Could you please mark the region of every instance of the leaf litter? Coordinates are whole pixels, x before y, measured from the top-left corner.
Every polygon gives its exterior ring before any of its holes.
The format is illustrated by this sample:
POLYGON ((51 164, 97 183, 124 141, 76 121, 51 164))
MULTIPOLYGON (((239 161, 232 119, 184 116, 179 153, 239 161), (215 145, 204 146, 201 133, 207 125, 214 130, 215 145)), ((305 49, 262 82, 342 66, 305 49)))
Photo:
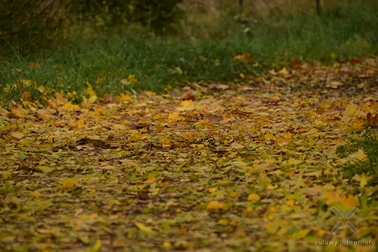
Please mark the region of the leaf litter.
POLYGON ((90 86, 82 104, 74 104, 58 92, 45 106, 28 101, 8 109, 0 108, 0 250, 5 251, 268 251, 337 251, 349 248, 355 251, 374 251, 378 233, 377 220, 378 208, 373 196, 378 187, 366 187, 367 175, 346 179, 337 167, 351 160, 366 157, 362 150, 343 158, 336 156, 336 148, 352 136, 358 136, 378 115, 377 59, 368 59, 360 64, 341 64, 330 67, 297 66, 294 70, 276 69, 261 77, 245 77, 244 84, 212 83, 207 89, 195 83, 181 90, 173 90, 164 95, 146 91, 133 96, 126 94, 114 97, 109 95, 99 100, 90 86), (348 220, 358 229, 355 234, 344 222, 336 232, 331 230, 341 221, 333 212, 334 207, 345 214, 355 207, 359 210, 348 220), (334 246, 337 241, 359 241, 359 244, 348 243, 343 246, 334 246), (363 197, 370 197, 369 204, 360 204, 363 197))

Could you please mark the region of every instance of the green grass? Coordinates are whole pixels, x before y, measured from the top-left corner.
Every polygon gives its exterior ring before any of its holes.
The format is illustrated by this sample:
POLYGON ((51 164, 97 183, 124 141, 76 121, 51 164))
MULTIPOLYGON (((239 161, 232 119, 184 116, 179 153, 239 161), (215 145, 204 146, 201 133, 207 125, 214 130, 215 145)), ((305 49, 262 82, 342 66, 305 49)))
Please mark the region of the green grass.
MULTIPOLYGON (((215 81, 233 81, 239 78, 240 73, 258 75, 277 66, 290 68, 290 61, 293 57, 302 62, 311 62, 317 60, 326 63, 378 54, 378 35, 376 28, 378 21, 378 4, 374 3, 368 4, 364 1, 352 1, 341 7, 325 11, 321 16, 311 13, 300 13, 288 15, 274 16, 267 20, 251 21, 246 25, 250 30, 246 32, 246 27, 234 22, 231 16, 224 16, 219 25, 210 27, 211 39, 205 39, 199 34, 188 34, 180 31, 174 36, 157 37, 142 28, 126 27, 113 27, 105 28, 92 27, 88 24, 84 27, 72 27, 64 32, 70 34, 47 49, 42 49, 32 54, 25 55, 16 47, 12 47, 12 53, 0 60, 0 89, 3 94, 0 98, 0 104, 4 106, 10 101, 19 101, 23 91, 29 91, 35 100, 58 91, 70 93, 73 101, 80 101, 83 91, 89 82, 99 96, 106 94, 116 94, 144 89, 160 92, 169 86, 174 86, 196 81, 210 82, 215 81), (254 56, 254 61, 249 63, 237 62, 232 58, 244 52, 254 56), (131 85, 123 85, 120 80, 127 79, 129 75, 134 75, 138 82, 131 85), (39 62, 40 68, 29 68, 28 62, 39 62), (46 87, 42 94, 37 88, 41 86, 46 87)), ((194 31, 196 27, 190 27, 194 31)))
POLYGON ((353 160, 344 165, 342 168, 343 173, 349 178, 351 179, 354 175, 359 174, 359 175, 364 174, 371 176, 372 180, 370 181, 369 185, 374 186, 378 184, 378 141, 377 128, 375 125, 374 127, 366 128, 361 137, 357 139, 351 139, 348 144, 344 145, 338 147, 337 153, 341 157, 345 157, 350 154, 357 152, 359 149, 363 150, 367 157, 362 160, 353 160))

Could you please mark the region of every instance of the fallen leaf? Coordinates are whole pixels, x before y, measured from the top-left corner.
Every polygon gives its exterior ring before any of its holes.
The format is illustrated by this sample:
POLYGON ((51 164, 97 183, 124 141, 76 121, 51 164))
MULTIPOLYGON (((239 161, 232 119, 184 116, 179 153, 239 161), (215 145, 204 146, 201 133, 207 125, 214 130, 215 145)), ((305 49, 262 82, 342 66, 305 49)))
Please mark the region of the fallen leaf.
POLYGON ((134 223, 138 228, 140 230, 143 232, 148 233, 154 233, 154 232, 151 227, 146 226, 143 224, 139 222, 134 222, 134 223))
POLYGON ((12 138, 18 139, 19 140, 25 138, 25 135, 20 132, 11 132, 10 134, 12 138))
POLYGON ((207 205, 206 209, 210 211, 212 210, 216 210, 222 208, 223 204, 218 201, 212 201, 207 205))
POLYGON ((248 196, 247 201, 256 202, 260 201, 260 196, 257 194, 253 193, 248 196))
POLYGON ((355 153, 349 155, 348 158, 352 160, 355 159, 359 160, 363 160, 363 159, 367 158, 367 157, 363 150, 361 149, 357 149, 359 150, 355 153))
POLYGON ((48 173, 54 171, 55 169, 51 167, 41 165, 36 168, 44 173, 48 173))
POLYGON ((101 240, 98 239, 93 246, 92 248, 91 246, 90 252, 99 252, 101 249, 102 245, 101 240))
POLYGON ((17 107, 13 107, 11 110, 11 112, 12 114, 17 116, 18 117, 22 118, 27 116, 28 115, 28 111, 24 109, 20 106, 15 106, 17 107))
POLYGON ((74 187, 78 184, 79 180, 76 178, 67 178, 59 182, 62 184, 62 188, 65 189, 70 189, 74 187))

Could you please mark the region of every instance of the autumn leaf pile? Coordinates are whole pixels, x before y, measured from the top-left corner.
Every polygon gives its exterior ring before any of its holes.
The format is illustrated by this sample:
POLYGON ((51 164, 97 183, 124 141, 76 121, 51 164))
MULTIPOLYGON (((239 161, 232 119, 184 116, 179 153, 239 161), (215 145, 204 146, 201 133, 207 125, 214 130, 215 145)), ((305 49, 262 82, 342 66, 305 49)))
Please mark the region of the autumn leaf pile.
POLYGON ((244 84, 214 83, 204 86, 194 83, 180 90, 172 90, 162 95, 146 91, 135 95, 106 96, 101 98, 89 87, 82 104, 73 104, 60 92, 48 100, 48 107, 29 101, 0 109, 0 251, 6 251, 280 251, 338 251, 350 248, 354 251, 374 251, 378 239, 376 187, 367 187, 368 175, 358 175, 350 179, 344 177, 339 167, 354 160, 364 159, 367 155, 361 150, 343 158, 336 155, 336 148, 362 132, 366 126, 372 126, 378 112, 377 90, 378 62, 374 57, 361 62, 348 62, 330 67, 298 65, 295 69, 276 69, 261 77, 245 77, 244 84), (349 220, 358 230, 355 234, 345 223, 335 232, 330 230, 341 220, 332 210, 333 206, 345 215, 356 206, 358 210, 349 220), (356 241, 360 244, 346 244, 337 247, 329 242, 356 241))

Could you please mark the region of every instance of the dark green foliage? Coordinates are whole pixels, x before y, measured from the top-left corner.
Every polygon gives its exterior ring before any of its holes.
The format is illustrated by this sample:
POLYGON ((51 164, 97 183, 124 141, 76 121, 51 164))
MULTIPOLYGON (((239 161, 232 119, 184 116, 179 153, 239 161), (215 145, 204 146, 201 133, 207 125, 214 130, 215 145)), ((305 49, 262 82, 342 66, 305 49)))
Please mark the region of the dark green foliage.
POLYGON ((110 1, 97 0, 93 1, 85 0, 54 0, 48 1, 32 0, 28 1, 20 0, 4 0, 0 2, 0 42, 19 48, 24 51, 23 47, 32 48, 45 47, 51 43, 52 39, 59 40, 63 39, 61 33, 66 27, 77 26, 84 22, 96 23, 96 20, 101 19, 102 25, 107 29, 129 23, 136 23, 150 28, 157 33, 164 33, 169 29, 169 25, 177 19, 180 13, 176 6, 183 0, 169 0, 165 1, 151 0, 128 0, 124 1, 120 0, 110 1))
POLYGON ((110 1, 96 0, 94 1, 83 0, 79 1, 73 1, 68 12, 82 14, 87 18, 95 17, 96 15, 103 16, 108 20, 108 24, 113 26, 123 24, 126 22, 137 23, 150 27, 155 31, 159 33, 165 30, 169 24, 175 21, 178 16, 179 12, 176 6, 183 0, 168 0, 164 1, 156 0, 125 0, 127 1, 119 0, 110 1))
POLYGON ((58 24, 57 14, 61 6, 61 2, 57 0, 53 0, 49 2, 36 0, 30 0, 26 1, 22 0, 4 0, 0 2, 0 38, 1 42, 5 42, 10 44, 15 47, 21 47, 28 43, 41 43, 41 37, 44 37, 44 42, 48 41, 50 32, 56 28, 58 24))

